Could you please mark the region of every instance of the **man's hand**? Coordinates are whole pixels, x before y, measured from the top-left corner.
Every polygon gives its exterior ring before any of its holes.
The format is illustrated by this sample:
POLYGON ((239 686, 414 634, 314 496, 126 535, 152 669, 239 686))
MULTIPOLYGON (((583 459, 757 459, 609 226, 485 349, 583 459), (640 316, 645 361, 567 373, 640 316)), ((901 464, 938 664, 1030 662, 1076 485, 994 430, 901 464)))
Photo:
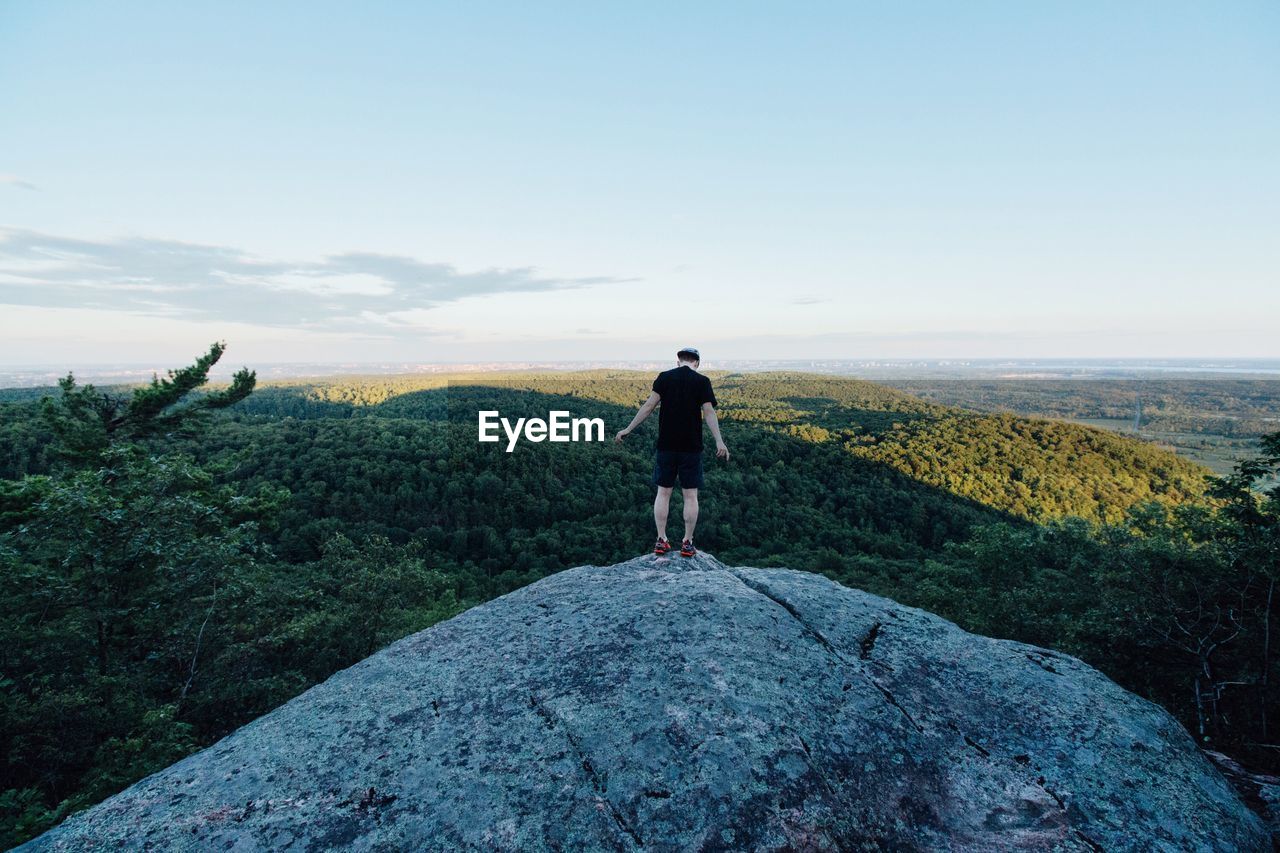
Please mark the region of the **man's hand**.
POLYGON ((617 443, 622 443, 623 439, 633 431, 638 426, 645 421, 661 401, 660 395, 656 392, 651 392, 649 396, 639 409, 629 425, 625 428, 616 433, 614 441, 617 443))
POLYGON ((719 423, 713 403, 709 401, 702 404, 702 413, 716 443, 716 455, 718 459, 728 461, 730 454, 720 432, 719 423))

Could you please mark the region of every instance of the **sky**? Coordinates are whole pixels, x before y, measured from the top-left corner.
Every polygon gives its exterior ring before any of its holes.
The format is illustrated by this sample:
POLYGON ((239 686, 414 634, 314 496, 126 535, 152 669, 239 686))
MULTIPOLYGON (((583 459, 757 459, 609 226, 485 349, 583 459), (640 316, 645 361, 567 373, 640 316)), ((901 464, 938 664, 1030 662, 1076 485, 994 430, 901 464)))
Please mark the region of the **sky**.
POLYGON ((647 360, 693 344, 715 359, 1280 357, 1280 4, 1179 2, 627 3, 113 3, 0 0, 0 365, 187 361, 221 338, 233 362, 647 360))

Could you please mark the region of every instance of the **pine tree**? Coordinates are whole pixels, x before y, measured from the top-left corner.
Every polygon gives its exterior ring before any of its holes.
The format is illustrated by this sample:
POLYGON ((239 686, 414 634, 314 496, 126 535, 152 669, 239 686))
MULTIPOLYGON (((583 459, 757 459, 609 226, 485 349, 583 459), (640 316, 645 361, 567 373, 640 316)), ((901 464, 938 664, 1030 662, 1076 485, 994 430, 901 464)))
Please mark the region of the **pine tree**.
POLYGON ((235 373, 229 386, 224 390, 203 393, 187 398, 207 383, 209 370, 219 361, 226 348, 225 342, 214 342, 206 354, 187 367, 168 371, 164 379, 154 375, 149 384, 133 390, 132 394, 119 394, 99 389, 91 384, 78 386, 72 373, 59 380, 60 398, 45 398, 42 404, 42 415, 56 437, 58 454, 74 466, 96 460, 109 446, 156 436, 184 432, 202 413, 227 407, 247 397, 256 385, 256 372, 243 368, 235 373))

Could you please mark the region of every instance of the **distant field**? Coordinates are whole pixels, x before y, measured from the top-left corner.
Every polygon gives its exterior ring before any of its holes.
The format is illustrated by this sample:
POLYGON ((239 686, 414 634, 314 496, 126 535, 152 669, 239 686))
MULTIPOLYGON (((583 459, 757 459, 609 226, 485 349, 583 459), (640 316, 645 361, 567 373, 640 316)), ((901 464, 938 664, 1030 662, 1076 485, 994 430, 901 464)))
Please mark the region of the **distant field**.
POLYGON ((885 383, 929 401, 986 412, 1000 411, 1070 422, 1103 429, 1149 441, 1209 467, 1217 474, 1229 473, 1237 461, 1256 452, 1260 435, 1280 430, 1280 380, 1180 379, 1172 380, 916 380, 885 383))

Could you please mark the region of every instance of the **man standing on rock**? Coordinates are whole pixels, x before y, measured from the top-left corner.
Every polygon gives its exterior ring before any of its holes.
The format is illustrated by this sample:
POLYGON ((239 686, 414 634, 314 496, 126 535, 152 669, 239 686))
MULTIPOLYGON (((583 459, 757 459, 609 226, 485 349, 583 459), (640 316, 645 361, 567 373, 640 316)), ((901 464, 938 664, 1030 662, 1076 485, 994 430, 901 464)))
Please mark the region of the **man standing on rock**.
POLYGON ((698 491, 703 482, 702 452, 703 448, 702 423, 704 417, 716 443, 716 456, 727 461, 730 455, 721 435, 715 410, 716 399, 709 379, 697 372, 701 360, 697 348, 687 347, 677 352, 678 366, 659 374, 653 384, 651 394, 641 406, 630 424, 616 434, 615 441, 619 443, 649 416, 660 404, 659 425, 653 481, 658 488, 653 508, 658 537, 653 552, 661 557, 672 549, 665 535, 670 500, 677 478, 681 485, 683 501, 684 536, 680 553, 684 558, 696 555, 693 539, 698 513, 698 491))

